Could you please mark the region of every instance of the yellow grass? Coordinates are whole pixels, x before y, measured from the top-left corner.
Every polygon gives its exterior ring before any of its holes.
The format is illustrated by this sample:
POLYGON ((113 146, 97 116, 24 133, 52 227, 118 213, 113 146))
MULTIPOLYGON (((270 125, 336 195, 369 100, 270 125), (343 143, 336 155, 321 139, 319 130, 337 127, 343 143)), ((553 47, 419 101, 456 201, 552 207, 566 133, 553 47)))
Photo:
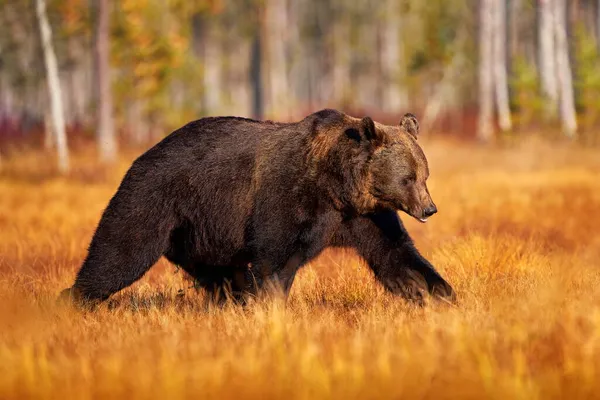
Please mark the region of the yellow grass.
POLYGON ((329 251, 299 273, 288 304, 263 302, 248 308, 205 309, 203 299, 173 266, 162 260, 142 280, 94 312, 81 312, 54 303, 59 291, 71 284, 101 213, 132 158, 124 159, 118 168, 98 173, 88 153, 74 159, 75 171, 68 178, 53 177, 51 157, 26 152, 3 161, 0 177, 0 398, 227 398, 232 397, 291 398, 587 398, 597 396, 600 384, 600 152, 563 144, 527 143, 510 148, 485 149, 469 145, 426 140, 424 144, 431 166, 430 190, 441 212, 424 225, 402 217, 420 249, 455 287, 461 300, 458 307, 435 305, 421 310, 385 293, 353 252, 329 251))

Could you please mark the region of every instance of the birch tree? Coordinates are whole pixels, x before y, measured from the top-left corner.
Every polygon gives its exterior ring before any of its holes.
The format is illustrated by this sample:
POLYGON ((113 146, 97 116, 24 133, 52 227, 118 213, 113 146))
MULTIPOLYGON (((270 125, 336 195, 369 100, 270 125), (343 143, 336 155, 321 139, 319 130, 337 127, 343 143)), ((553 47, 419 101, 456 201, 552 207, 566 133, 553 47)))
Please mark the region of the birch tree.
POLYGON ((287 117, 289 112, 288 99, 288 88, 286 52, 288 20, 287 3, 283 0, 270 0, 265 2, 265 15, 267 32, 266 39, 268 64, 269 104, 269 111, 274 114, 287 117))
POLYGON ((480 141, 489 142, 493 136, 493 116, 494 94, 492 61, 493 53, 493 0, 481 0, 480 5, 479 54, 479 108, 477 132, 477 136, 480 141))
POLYGON ((507 75, 506 44, 507 35, 506 28, 506 0, 494 0, 493 19, 494 17, 493 49, 494 81, 499 124, 500 128, 504 131, 508 131, 512 128, 512 124, 509 103, 508 84, 507 75))
POLYGON ((110 162, 114 161, 116 157, 117 147, 115 137, 113 110, 113 103, 111 87, 109 55, 110 50, 109 27, 109 0, 98 0, 98 15, 96 39, 97 75, 99 103, 98 105, 97 138, 101 161, 110 162))
POLYGON ((383 23, 383 40, 381 56, 381 62, 384 75, 383 101, 384 109, 390 112, 399 112, 404 107, 406 107, 407 97, 406 91, 403 89, 401 80, 403 71, 401 54, 403 45, 400 34, 401 22, 402 24, 401 14, 398 9, 398 2, 395 0, 387 0, 385 4, 385 17, 383 23))
POLYGON ((45 0, 36 0, 36 13, 38 21, 45 64, 50 106, 52 127, 58 155, 58 168, 61 173, 67 172, 69 168, 69 157, 66 134, 61 89, 56 56, 52 42, 52 31, 47 17, 45 0))
POLYGON ((541 91, 547 102, 547 115, 551 115, 555 113, 557 109, 558 99, 558 90, 556 64, 555 45, 554 10, 554 4, 556 0, 538 0, 538 14, 539 18, 538 27, 538 57, 541 91))
POLYGON ((567 0, 554 0, 554 29, 556 44, 556 61, 559 92, 559 107, 563 130, 566 136, 573 137, 576 135, 577 127, 576 115, 574 103, 574 96, 570 63, 569 58, 569 49, 566 31, 566 23, 567 19, 566 14, 567 0))
POLYGON ((257 119, 262 119, 264 115, 263 82, 262 78, 263 72, 263 20, 264 16, 260 6, 257 6, 254 15, 254 25, 252 35, 252 42, 250 50, 250 59, 249 78, 251 86, 251 103, 252 107, 251 112, 252 116, 257 119))

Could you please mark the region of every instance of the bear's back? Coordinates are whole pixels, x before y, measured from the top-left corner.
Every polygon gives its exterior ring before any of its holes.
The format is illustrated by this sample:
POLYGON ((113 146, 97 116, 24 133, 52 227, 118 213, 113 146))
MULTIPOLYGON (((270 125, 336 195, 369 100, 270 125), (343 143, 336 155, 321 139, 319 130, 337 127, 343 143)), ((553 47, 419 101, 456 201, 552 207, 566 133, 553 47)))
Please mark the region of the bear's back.
MULTIPOLYGON (((153 199, 161 204, 160 208, 172 210, 180 221, 190 227, 197 256, 210 263, 225 264, 240 251, 244 251, 247 235, 245 230, 251 218, 258 188, 265 183, 262 177, 269 171, 263 163, 284 162, 278 157, 272 157, 273 152, 280 153, 283 143, 295 142, 305 131, 291 124, 264 122, 235 117, 212 117, 194 121, 175 131, 141 156, 135 161, 122 184, 124 193, 136 193, 136 199, 153 199)), ((285 163, 291 162, 288 156, 285 163)))

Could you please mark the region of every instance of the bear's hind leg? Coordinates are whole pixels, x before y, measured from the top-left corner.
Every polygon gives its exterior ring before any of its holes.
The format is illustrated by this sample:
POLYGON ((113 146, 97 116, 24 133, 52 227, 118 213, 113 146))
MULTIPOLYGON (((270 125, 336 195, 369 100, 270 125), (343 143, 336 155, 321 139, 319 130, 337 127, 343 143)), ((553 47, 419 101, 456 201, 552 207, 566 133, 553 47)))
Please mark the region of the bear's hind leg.
POLYGON ((103 215, 90 245, 87 256, 77 276, 73 287, 62 292, 61 297, 70 297, 77 302, 92 302, 105 300, 114 293, 132 284, 143 276, 168 248, 170 233, 172 229, 172 224, 168 217, 158 217, 158 213, 131 213, 125 216, 115 210, 116 205, 111 203, 103 215))
POLYGON ((247 264, 241 265, 236 265, 216 266, 196 263, 191 267, 181 266, 193 278, 196 285, 204 289, 207 294, 207 300, 211 303, 221 306, 225 304, 228 300, 232 300, 236 303, 244 305, 246 301, 246 295, 251 294, 254 286, 253 277, 247 264))

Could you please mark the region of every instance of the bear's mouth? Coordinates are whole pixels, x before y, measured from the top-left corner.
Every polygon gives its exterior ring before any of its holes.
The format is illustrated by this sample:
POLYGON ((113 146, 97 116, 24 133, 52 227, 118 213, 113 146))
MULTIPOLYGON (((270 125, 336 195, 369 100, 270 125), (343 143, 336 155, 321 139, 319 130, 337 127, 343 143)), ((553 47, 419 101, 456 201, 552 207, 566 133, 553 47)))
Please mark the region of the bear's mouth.
POLYGON ((404 212, 417 220, 422 223, 426 223, 428 219, 428 217, 417 216, 416 213, 411 212, 408 208, 401 204, 400 203, 400 207, 398 207, 399 210, 404 212))
POLYGON ((403 212, 412 217, 422 223, 426 223, 429 217, 423 217, 421 212, 420 217, 415 213, 410 211, 410 208, 406 206, 401 202, 395 201, 391 199, 387 199, 383 196, 379 195, 375 195, 385 208, 390 208, 399 211, 403 212))

